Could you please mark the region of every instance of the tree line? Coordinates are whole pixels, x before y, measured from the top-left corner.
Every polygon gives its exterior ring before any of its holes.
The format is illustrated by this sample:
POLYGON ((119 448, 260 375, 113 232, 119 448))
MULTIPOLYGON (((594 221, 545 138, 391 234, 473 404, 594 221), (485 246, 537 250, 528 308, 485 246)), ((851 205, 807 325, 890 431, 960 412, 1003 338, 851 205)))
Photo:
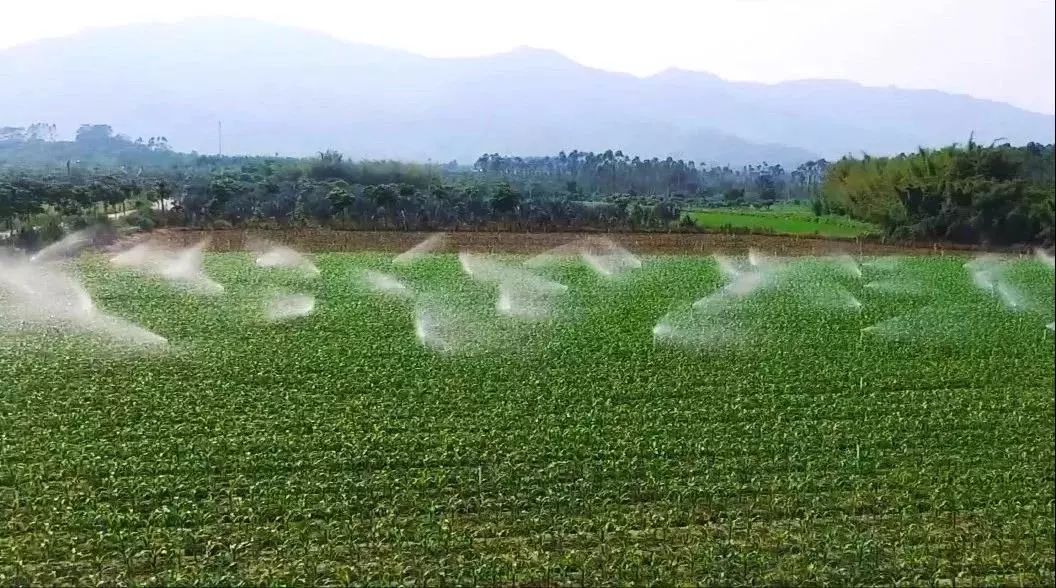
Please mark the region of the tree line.
MULTIPOLYGON (((328 151, 319 155, 322 162, 315 166, 318 175, 340 178, 354 184, 390 183, 416 176, 411 183, 421 188, 441 176, 447 181, 458 183, 485 179, 493 183, 504 181, 531 199, 538 195, 585 200, 597 200, 612 196, 636 197, 647 196, 706 202, 712 204, 766 204, 780 200, 805 200, 815 197, 828 164, 825 160, 809 161, 792 170, 764 162, 737 168, 707 165, 682 159, 629 156, 618 150, 599 153, 574 150, 553 156, 527 157, 484 154, 470 166, 452 162, 443 165, 384 162, 347 162, 328 151)), ((172 151, 165 136, 133 139, 117 133, 108 125, 80 125, 74 141, 56 141, 54 125, 39 123, 26 127, 0 127, 0 169, 19 167, 41 168, 71 166, 85 168, 197 168, 262 159, 258 157, 222 157, 172 151)), ((296 163, 296 159, 275 157, 265 159, 296 163)))
POLYGON ((822 184, 820 205, 826 210, 879 224, 891 237, 916 240, 940 240, 1001 245, 1034 243, 1052 244, 1054 235, 1054 203, 1056 188, 1053 145, 1029 144, 1018 148, 1007 144, 983 146, 970 139, 965 146, 954 145, 940 149, 920 149, 916 152, 892 157, 845 157, 831 166, 822 184))
POLYGON ((537 191, 530 194, 504 178, 456 166, 384 161, 346 161, 341 154, 327 150, 311 158, 257 157, 223 157, 171 152, 164 140, 140 141, 117 135, 104 125, 83 126, 74 141, 48 141, 9 132, 0 144, 0 224, 4 234, 27 248, 56 237, 66 228, 119 221, 147 229, 160 225, 212 228, 234 226, 268 227, 325 226, 340 229, 444 230, 666 230, 682 216, 682 207, 670 197, 648 196, 577 199, 555 192, 537 191), (66 158, 70 153, 84 158, 66 158))
POLYGON ((72 141, 56 141, 54 126, 41 123, 26 128, 0 127, 0 235, 31 241, 79 224, 110 221, 121 212, 123 221, 147 229, 159 224, 198 227, 254 226, 281 227, 314 225, 345 229, 438 230, 673 230, 694 228, 685 211, 710 206, 763 206, 786 200, 810 202, 817 214, 841 214, 880 225, 891 238, 921 240, 937 239, 974 243, 1051 243, 1053 238, 1053 145, 1024 146, 967 144, 888 157, 845 157, 836 162, 809 161, 791 170, 767 163, 741 167, 713 166, 672 158, 644 158, 610 150, 599 153, 575 150, 551 156, 527 157, 484 154, 471 165, 347 160, 339 153, 325 150, 314 157, 221 156, 173 152, 164 136, 134 139, 116 133, 107 125, 81 125, 72 141))
POLYGON ((531 157, 505 156, 495 153, 482 155, 473 165, 473 170, 488 177, 502 178, 526 192, 562 193, 570 197, 584 198, 622 194, 632 197, 640 195, 656 195, 684 200, 701 200, 715 204, 734 204, 757 203, 764 205, 781 200, 807 200, 816 196, 828 164, 824 159, 804 163, 791 171, 778 164, 763 163, 735 168, 715 166, 669 157, 662 159, 626 155, 620 150, 608 150, 601 153, 574 150, 553 156, 531 157))

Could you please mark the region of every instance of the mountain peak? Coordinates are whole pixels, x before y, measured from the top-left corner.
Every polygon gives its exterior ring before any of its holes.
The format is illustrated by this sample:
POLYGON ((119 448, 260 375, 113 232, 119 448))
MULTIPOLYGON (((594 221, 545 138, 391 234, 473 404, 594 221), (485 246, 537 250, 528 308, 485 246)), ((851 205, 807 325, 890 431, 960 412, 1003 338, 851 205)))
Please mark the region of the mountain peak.
POLYGON ((692 70, 676 67, 671 67, 662 70, 648 77, 661 78, 669 78, 690 77, 707 78, 719 81, 723 81, 723 79, 713 73, 697 70, 692 70))
POLYGON ((496 54, 493 57, 506 60, 512 60, 520 63, 529 64, 536 64, 549 66, 560 65, 580 65, 557 51, 521 45, 505 52, 496 54))

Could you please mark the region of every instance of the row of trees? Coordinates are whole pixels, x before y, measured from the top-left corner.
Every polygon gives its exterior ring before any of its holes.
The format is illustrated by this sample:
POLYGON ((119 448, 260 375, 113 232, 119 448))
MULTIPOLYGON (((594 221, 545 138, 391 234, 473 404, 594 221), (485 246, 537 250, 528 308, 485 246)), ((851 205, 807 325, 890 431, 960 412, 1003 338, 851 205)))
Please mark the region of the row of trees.
MULTIPOLYGON (((144 185, 132 177, 110 174, 92 175, 77 181, 49 176, 38 176, 23 174, 4 174, 0 179, 0 216, 11 228, 12 222, 21 221, 24 225, 32 215, 42 214, 50 210, 65 216, 82 215, 92 211, 98 211, 104 214, 122 204, 144 195, 144 185)), ((165 186, 162 180, 158 185, 165 186)))
POLYGON ((681 208, 673 200, 653 197, 615 198, 607 202, 570 200, 545 194, 527 195, 506 181, 463 176, 445 177, 428 166, 395 162, 345 162, 330 152, 311 160, 250 158, 237 162, 218 159, 204 160, 192 166, 163 169, 131 169, 7 170, 0 173, 0 215, 9 229, 32 228, 42 215, 75 216, 116 216, 119 208, 138 207, 134 220, 200 227, 239 225, 297 226, 322 225, 346 229, 448 230, 483 228, 501 228, 536 231, 589 229, 608 230, 666 229, 681 217, 681 208))
POLYGON ((171 148, 166 137, 162 136, 131 138, 114 132, 108 124, 85 124, 78 128, 73 141, 56 141, 57 130, 54 124, 36 123, 27 127, 0 127, 0 169, 63 167, 67 165, 77 165, 83 167, 98 167, 119 168, 131 166, 164 167, 189 165, 197 158, 197 154, 176 153, 171 148))
POLYGON ((808 162, 791 171, 767 163, 735 169, 708 166, 691 161, 627 156, 620 151, 590 152, 574 151, 546 157, 511 157, 485 153, 471 167, 386 161, 348 161, 332 150, 311 158, 205 156, 172 152, 163 136, 132 140, 103 125, 83 125, 73 141, 54 141, 54 126, 40 124, 25 128, 0 128, 0 220, 10 229, 33 226, 37 215, 105 214, 139 202, 142 217, 163 217, 164 222, 196 226, 262 224, 288 225, 311 223, 343 228, 442 229, 503 228, 537 230, 582 229, 627 230, 667 229, 680 219, 683 208, 720 204, 769 203, 782 199, 811 200, 817 213, 843 214, 880 225, 894 238, 1003 243, 1052 242, 1054 179, 1053 145, 1024 146, 968 144, 889 157, 846 157, 832 164, 823 160, 808 162))
MULTIPOLYGON (((825 160, 807 162, 793 170, 765 163, 737 168, 711 166, 681 159, 629 156, 618 150, 599 153, 575 150, 554 156, 522 157, 484 154, 471 166, 460 166, 456 161, 444 165, 345 161, 339 152, 327 151, 310 163, 309 175, 317 179, 342 179, 352 184, 409 183, 423 189, 441 178, 455 183, 505 181, 530 198, 537 196, 594 201, 612 195, 652 196, 736 204, 751 202, 767 203, 779 200, 803 200, 815 197, 828 164, 825 160)), ((108 124, 81 124, 73 141, 57 141, 55 125, 38 123, 25 127, 0 127, 0 168, 40 168, 191 169, 238 165, 263 158, 205 156, 173 152, 165 137, 132 138, 115 132, 108 124)), ((266 159, 296 163, 291 157, 266 159)))
MULTIPOLYGON (((808 162, 791 171, 766 163, 739 168, 713 167, 679 159, 642 158, 611 150, 600 153, 575 150, 545 157, 511 157, 485 153, 472 166, 399 163, 393 162, 348 162, 337 152, 327 151, 309 163, 308 174, 315 179, 341 179, 351 184, 408 183, 422 189, 441 180, 461 184, 507 182, 530 199, 538 197, 572 200, 598 200, 620 195, 632 198, 645 196, 669 198, 712 204, 770 203, 779 200, 803 200, 815 197, 828 162, 821 160, 808 162)), ((303 163, 291 158, 224 157, 177 153, 170 148, 166 137, 133 138, 115 133, 109 125, 80 125, 73 141, 55 141, 55 125, 40 123, 25 127, 0 127, 0 168, 28 168, 158 170, 215 168, 269 160, 294 165, 303 163)))
POLYGON ((556 156, 532 157, 507 157, 496 153, 483 155, 474 163, 473 170, 487 177, 505 179, 527 192, 542 191, 580 197, 624 193, 632 196, 644 194, 687 199, 706 199, 718 202, 750 202, 771 203, 778 200, 802 200, 815 198, 828 165, 825 160, 809 161, 790 171, 781 166, 765 163, 738 168, 711 166, 669 157, 664 159, 629 156, 620 151, 608 150, 602 153, 574 151, 567 153, 563 151, 556 156))
POLYGON ((535 231, 589 229, 663 229, 679 218, 680 208, 670 203, 655 201, 651 202, 589 203, 547 198, 527 198, 506 182, 478 185, 436 183, 422 189, 410 183, 352 184, 340 179, 317 180, 306 175, 300 178, 261 182, 226 176, 211 179, 206 186, 190 185, 181 200, 179 208, 189 225, 202 225, 218 219, 233 224, 268 222, 280 225, 314 223, 345 229, 441 230, 485 228, 504 228, 535 231))
POLYGON ((914 153, 890 157, 843 158, 830 168, 823 182, 821 204, 826 209, 879 224, 893 237, 919 240, 947 240, 956 242, 1005 244, 1024 243, 1052 243, 1054 234, 1054 202, 1056 187, 1053 145, 1029 144, 1020 148, 1006 145, 982 146, 970 139, 965 146, 955 145, 938 150, 921 149, 914 153))

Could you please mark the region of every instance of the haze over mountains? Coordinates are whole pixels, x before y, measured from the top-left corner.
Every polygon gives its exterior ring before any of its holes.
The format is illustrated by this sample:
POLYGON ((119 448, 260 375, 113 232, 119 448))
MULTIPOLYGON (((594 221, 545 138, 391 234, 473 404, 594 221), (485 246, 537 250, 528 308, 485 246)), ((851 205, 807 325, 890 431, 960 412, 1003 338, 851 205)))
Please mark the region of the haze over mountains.
POLYGON ((942 92, 865 87, 846 81, 809 80, 772 85, 726 81, 705 73, 671 70, 646 78, 588 68, 548 50, 524 49, 487 57, 437 60, 406 52, 346 42, 318 33, 250 20, 202 19, 173 24, 138 25, 89 31, 66 38, 44 40, 0 51, 0 125, 24 126, 34 122, 55 123, 66 137, 82 123, 106 123, 130 137, 164 135, 178 151, 217 152, 217 121, 223 121, 224 153, 304 155, 332 147, 351 157, 471 162, 484 152, 524 155, 554 154, 561 150, 619 150, 645 156, 672 156, 704 162, 735 165, 765 161, 792 165, 818 157, 835 158, 847 153, 889 154, 968 140, 970 132, 983 143, 999 138, 1013 143, 1054 142, 1054 118, 1001 103, 942 92))

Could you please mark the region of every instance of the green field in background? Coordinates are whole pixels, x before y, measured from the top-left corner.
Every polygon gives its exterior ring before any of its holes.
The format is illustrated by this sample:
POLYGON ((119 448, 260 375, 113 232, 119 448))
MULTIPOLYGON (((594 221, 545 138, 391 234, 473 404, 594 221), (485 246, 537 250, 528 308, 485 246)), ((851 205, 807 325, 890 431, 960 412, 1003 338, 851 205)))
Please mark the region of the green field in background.
POLYGON ((769 209, 711 209, 694 211, 687 213, 698 226, 707 229, 729 229, 799 236, 816 236, 832 238, 853 238, 879 233, 878 227, 867 223, 835 215, 816 216, 808 207, 793 205, 775 205, 769 209))

